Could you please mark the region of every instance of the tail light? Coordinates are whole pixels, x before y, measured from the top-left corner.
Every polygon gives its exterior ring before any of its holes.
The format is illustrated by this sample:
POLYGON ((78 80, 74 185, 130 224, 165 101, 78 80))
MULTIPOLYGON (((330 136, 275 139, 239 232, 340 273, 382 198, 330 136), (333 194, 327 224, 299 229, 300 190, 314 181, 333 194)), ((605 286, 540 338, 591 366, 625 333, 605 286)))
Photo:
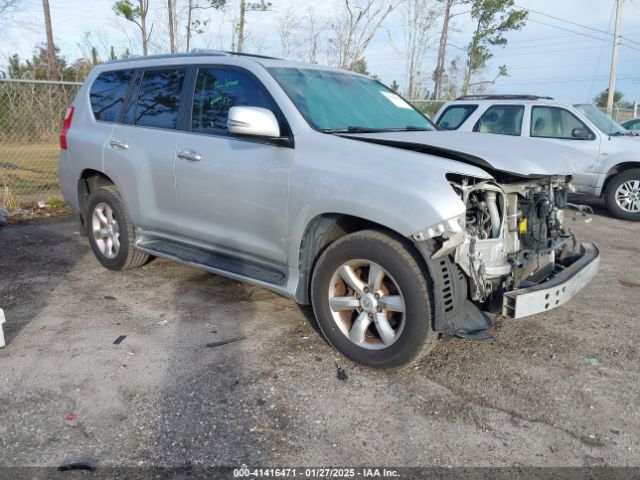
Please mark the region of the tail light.
POLYGON ((74 107, 72 106, 67 109, 62 128, 60 134, 60 148, 66 150, 67 148, 67 135, 72 123, 72 119, 74 111, 74 107))

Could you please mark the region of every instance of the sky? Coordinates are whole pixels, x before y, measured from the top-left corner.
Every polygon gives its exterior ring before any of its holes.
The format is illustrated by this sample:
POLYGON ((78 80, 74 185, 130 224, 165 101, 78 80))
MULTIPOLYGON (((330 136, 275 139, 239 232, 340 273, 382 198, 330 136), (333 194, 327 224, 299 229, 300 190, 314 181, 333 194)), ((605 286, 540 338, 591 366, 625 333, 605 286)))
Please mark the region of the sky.
MULTIPOLYGON (((498 78, 489 91, 495 93, 520 93, 545 95, 577 102, 590 101, 600 92, 608 87, 612 42, 614 23, 615 0, 517 0, 516 5, 581 25, 585 28, 531 12, 526 26, 520 31, 507 33, 508 46, 494 48, 494 55, 484 77, 491 80, 496 76, 499 65, 506 65, 510 76, 498 78)), ((114 0, 50 0, 55 42, 65 57, 72 59, 81 55, 86 31, 103 56, 111 44, 119 53, 128 47, 135 49, 137 45, 137 32, 131 25, 115 16, 111 9, 114 0)), ((640 0, 625 0, 623 7, 622 36, 616 89, 623 92, 626 101, 640 100, 640 0)), ((398 14, 389 20, 370 45, 365 54, 370 72, 379 76, 384 83, 399 82, 402 90, 405 75, 402 16, 398 14)), ((21 11, 13 16, 14 28, 0 27, 0 67, 9 54, 17 53, 23 57, 30 56, 35 46, 45 40, 41 0, 22 0, 21 11)), ((311 5, 324 15, 330 15, 339 0, 320 2, 313 0, 272 0, 275 12, 257 13, 249 17, 250 46, 261 53, 277 56, 281 53, 276 19, 290 7, 300 11, 311 5)), ((207 32, 194 40, 192 47, 219 48, 229 49, 231 41, 231 23, 236 6, 233 1, 227 12, 212 14, 212 25, 207 32)), ((473 28, 467 6, 458 6, 454 23, 454 30, 449 37, 448 58, 464 54, 459 49, 468 43, 473 28)), ((434 70, 438 45, 439 26, 437 24, 425 64, 425 72, 434 70)), ((150 19, 155 22, 154 34, 161 37, 163 12, 158 3, 150 19)))

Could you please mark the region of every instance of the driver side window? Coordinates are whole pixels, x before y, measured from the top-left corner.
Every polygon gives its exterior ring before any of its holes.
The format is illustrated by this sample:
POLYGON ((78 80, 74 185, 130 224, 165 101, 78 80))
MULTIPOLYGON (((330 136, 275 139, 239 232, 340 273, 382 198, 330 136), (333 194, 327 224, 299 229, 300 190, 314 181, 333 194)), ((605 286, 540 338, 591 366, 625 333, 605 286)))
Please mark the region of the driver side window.
POLYGON ((532 108, 531 121, 531 137, 535 137, 565 139, 575 139, 573 132, 576 129, 588 129, 584 123, 567 110, 556 107, 543 107, 535 106, 532 108))
POLYGON ((227 123, 229 110, 235 106, 245 106, 260 107, 268 109, 278 116, 272 102, 267 96, 259 82, 250 75, 242 71, 235 69, 215 67, 215 68, 200 68, 196 80, 192 111, 191 126, 192 132, 220 135, 228 135, 227 123))

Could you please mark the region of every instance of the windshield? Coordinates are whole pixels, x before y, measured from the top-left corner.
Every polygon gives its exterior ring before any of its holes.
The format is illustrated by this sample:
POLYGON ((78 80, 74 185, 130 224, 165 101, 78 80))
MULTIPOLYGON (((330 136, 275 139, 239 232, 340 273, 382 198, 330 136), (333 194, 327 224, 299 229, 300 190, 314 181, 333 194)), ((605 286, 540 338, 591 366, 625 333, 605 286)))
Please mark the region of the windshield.
POLYGON ((624 134, 629 133, 622 126, 593 105, 589 104, 577 104, 573 106, 583 114, 602 132, 608 135, 622 133, 624 134))
POLYGON ((350 73, 315 69, 293 68, 269 68, 270 72, 279 83, 308 122, 316 129, 327 132, 363 132, 397 130, 436 130, 435 126, 423 115, 394 92, 375 80, 350 73))

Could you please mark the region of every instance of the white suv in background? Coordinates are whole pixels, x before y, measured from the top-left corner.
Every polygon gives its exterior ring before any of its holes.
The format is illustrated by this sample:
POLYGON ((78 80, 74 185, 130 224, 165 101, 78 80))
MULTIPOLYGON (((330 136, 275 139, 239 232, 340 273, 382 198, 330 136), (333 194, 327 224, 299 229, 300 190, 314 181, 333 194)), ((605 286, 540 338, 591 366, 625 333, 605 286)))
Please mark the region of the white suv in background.
POLYGON ((573 176, 573 182, 578 192, 603 197, 611 214, 620 219, 640 221, 640 136, 628 131, 591 104, 573 104, 546 97, 527 95, 468 95, 444 104, 435 117, 436 123, 441 129, 529 137, 571 146, 583 152, 584 168, 573 176))

